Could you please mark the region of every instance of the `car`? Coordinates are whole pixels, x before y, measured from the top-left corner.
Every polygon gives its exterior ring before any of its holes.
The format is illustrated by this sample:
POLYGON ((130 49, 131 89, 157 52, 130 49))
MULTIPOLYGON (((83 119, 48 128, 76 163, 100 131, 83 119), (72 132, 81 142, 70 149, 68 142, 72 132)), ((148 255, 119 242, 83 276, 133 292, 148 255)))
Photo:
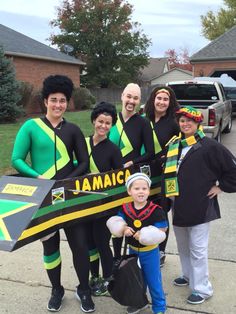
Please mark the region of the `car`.
POLYGON ((236 113, 236 80, 226 74, 223 74, 219 77, 195 77, 195 79, 203 81, 208 81, 209 79, 216 82, 219 82, 223 85, 225 94, 227 99, 231 100, 232 106, 232 113, 236 113))
POLYGON ((231 100, 232 108, 232 112, 235 113, 236 113, 236 87, 224 87, 225 92, 227 99, 230 99, 231 100))
POLYGON ((168 82, 167 86, 171 87, 175 93, 178 102, 180 106, 192 106, 198 109, 203 113, 204 119, 202 123, 205 134, 210 137, 215 139, 219 142, 221 142, 221 133, 230 133, 232 125, 232 106, 231 101, 226 96, 224 88, 222 84, 219 80, 209 77, 208 76, 208 80, 200 78, 193 78, 192 80, 180 81, 168 82))

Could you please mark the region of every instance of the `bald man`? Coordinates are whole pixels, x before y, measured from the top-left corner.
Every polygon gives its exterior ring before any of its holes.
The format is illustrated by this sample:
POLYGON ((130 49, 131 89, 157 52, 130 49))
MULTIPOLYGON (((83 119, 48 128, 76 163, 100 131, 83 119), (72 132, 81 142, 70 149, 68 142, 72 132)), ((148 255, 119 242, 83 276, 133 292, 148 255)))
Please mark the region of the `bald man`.
POLYGON ((121 149, 123 160, 124 167, 128 167, 134 164, 145 162, 149 160, 153 157, 154 153, 153 145, 150 140, 152 137, 152 131, 149 122, 143 117, 136 113, 136 111, 141 101, 141 90, 138 84, 133 83, 129 83, 124 89, 121 96, 122 106, 122 111, 118 115, 118 119, 116 125, 112 127, 109 137, 111 141, 115 143, 121 149), (144 145, 146 153, 143 155, 141 155, 141 149, 142 145, 144 145))

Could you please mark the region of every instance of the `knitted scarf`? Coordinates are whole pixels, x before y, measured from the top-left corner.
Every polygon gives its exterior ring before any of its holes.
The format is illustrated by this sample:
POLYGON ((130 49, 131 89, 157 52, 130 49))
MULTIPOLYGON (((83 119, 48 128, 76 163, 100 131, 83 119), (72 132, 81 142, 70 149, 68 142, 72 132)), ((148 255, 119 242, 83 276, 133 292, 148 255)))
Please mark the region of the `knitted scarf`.
POLYGON ((179 195, 179 191, 177 177, 177 166, 179 151, 180 148, 191 146, 195 144, 202 139, 205 135, 203 131, 202 126, 199 126, 199 127, 195 134, 192 136, 183 139, 181 138, 182 134, 178 136, 174 136, 167 144, 168 148, 167 157, 164 170, 165 192, 166 197, 174 196, 178 196, 179 195))

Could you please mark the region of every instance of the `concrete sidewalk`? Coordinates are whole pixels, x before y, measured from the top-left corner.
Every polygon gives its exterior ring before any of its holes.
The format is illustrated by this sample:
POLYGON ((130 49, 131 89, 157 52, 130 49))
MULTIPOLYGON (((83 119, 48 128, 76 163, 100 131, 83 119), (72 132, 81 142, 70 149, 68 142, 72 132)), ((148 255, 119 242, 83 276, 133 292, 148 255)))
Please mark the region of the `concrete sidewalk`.
MULTIPOLYGON (((0 252, 0 313, 20 314, 27 313, 47 313, 46 307, 47 301, 51 291, 46 274, 42 266, 42 250, 41 243, 38 241, 11 253, 5 252, 0 252)), ((165 265, 162 270, 164 286, 167 298, 168 309, 167 313, 209 313, 214 314, 223 313, 232 314, 236 313, 236 300, 235 296, 236 286, 236 263, 232 262, 210 259, 209 264, 211 279, 214 289, 214 296, 210 299, 202 304, 198 305, 190 305, 186 303, 186 298, 189 294, 189 287, 173 287, 172 280, 179 275, 179 260, 177 255, 172 254, 168 254, 165 265)), ((66 291, 65 297, 60 313, 68 313, 72 314, 81 312, 79 302, 74 298, 75 288, 77 284, 76 276, 72 264, 71 255, 66 241, 62 241, 61 245, 63 265, 62 270, 62 281, 66 291)), ((109 297, 95 297, 96 314, 106 314, 110 313, 119 314, 125 313, 125 308, 119 305, 109 297)), ((142 313, 151 313, 151 309, 147 309, 142 313)))
MULTIPOLYGON (((220 200, 222 219, 212 222, 210 230, 209 249, 209 267, 210 279, 213 285, 214 291, 214 295, 212 298, 200 305, 190 305, 186 303, 186 299, 190 292, 188 287, 175 287, 172 283, 173 279, 180 275, 180 268, 175 239, 172 227, 170 224, 170 234, 167 249, 167 256, 166 263, 162 270, 164 287, 166 293, 168 309, 166 314, 179 313, 236 314, 236 252, 235 248, 236 230, 236 212, 235 208, 236 200, 236 193, 230 194, 221 193, 220 200)), ((0 251, 0 314, 4 313, 13 314, 21 314, 48 313, 46 307, 51 291, 46 273, 43 268, 42 253, 42 247, 41 242, 37 241, 21 248, 13 252, 6 252, 0 251)), ((72 265, 72 259, 70 250, 67 241, 61 241, 62 266, 62 282, 66 290, 66 293, 60 313, 81 313, 79 302, 74 298, 75 288, 78 283, 77 278, 72 265)), ((98 297, 94 299, 96 306, 96 314, 121 314, 125 313, 125 308, 116 303, 109 297, 98 297)), ((151 314, 151 309, 142 312, 151 314)), ((63 232, 61 237, 64 239, 63 232)))

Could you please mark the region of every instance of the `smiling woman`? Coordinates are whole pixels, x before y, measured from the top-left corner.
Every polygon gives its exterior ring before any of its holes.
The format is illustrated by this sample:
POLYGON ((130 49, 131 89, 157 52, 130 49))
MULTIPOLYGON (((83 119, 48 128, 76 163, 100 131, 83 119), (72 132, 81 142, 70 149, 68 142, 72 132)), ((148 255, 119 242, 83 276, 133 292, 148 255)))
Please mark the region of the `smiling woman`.
MULTIPOLYGON (((101 102, 93 108, 91 115, 91 121, 94 127, 94 134, 86 138, 86 140, 89 156, 89 172, 94 173, 99 173, 122 168, 122 156, 118 147, 107 138, 108 133, 117 120, 117 114, 115 106, 106 102, 101 102)), ((90 256, 90 268, 91 274, 90 287, 94 295, 98 296, 107 294, 107 286, 112 274, 113 257, 110 245, 110 240, 111 236, 106 226, 106 222, 109 216, 106 216, 92 221, 87 224, 90 256), (99 256, 100 256, 103 275, 102 281, 99 277, 99 256)), ((119 178, 112 177, 112 181, 106 174, 105 179, 103 184, 98 176, 98 181, 92 183, 95 184, 102 183, 104 187, 108 187, 112 185, 114 181, 119 180, 119 178)), ((125 172, 121 171, 119 175, 122 177, 125 172)))
POLYGON ((186 138, 192 136, 197 130, 199 125, 200 124, 189 118, 182 116, 179 120, 179 124, 181 132, 185 135, 186 138))
POLYGON ((177 110, 176 115, 181 131, 180 135, 172 138, 168 145, 168 151, 164 169, 165 191, 165 196, 172 198, 173 219, 173 223, 181 265, 182 273, 180 277, 174 279, 174 285, 179 286, 189 285, 191 292, 186 301, 191 304, 198 304, 202 303, 213 295, 213 290, 212 285, 209 279, 208 266, 208 244, 210 225, 212 221, 220 218, 220 210, 217 197, 221 191, 228 192, 236 192, 236 159, 225 147, 216 141, 205 136, 201 124, 203 117, 201 111, 191 106, 187 106, 177 110))
MULTIPOLYGON (((160 174, 162 171, 163 158, 166 153, 166 144, 174 135, 178 135, 179 129, 175 117, 175 112, 179 107, 175 95, 174 91, 170 88, 166 86, 158 86, 153 89, 145 105, 144 110, 146 116, 150 122, 152 129, 152 136, 151 138, 153 142, 155 151, 155 158, 159 160, 160 174)), ((168 228, 166 240, 160 244, 161 266, 163 266, 165 261, 165 251, 168 239, 169 230, 168 228)), ((161 204, 166 214, 166 218, 168 222, 168 212, 170 209, 170 204, 169 200, 162 196, 161 204)))

